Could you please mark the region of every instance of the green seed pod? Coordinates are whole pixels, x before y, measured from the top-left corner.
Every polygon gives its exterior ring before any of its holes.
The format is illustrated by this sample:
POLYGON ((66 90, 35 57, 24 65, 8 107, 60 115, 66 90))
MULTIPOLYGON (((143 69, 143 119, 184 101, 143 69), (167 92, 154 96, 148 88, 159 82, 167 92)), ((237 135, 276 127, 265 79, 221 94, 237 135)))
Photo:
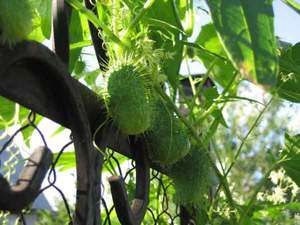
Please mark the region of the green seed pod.
POLYGON ((145 84, 145 80, 141 74, 134 66, 130 65, 123 65, 119 69, 112 72, 109 77, 107 91, 108 89, 108 109, 114 121, 122 132, 128 135, 135 135, 140 134, 144 132, 150 127, 152 115, 152 108, 150 92, 145 84))
POLYGON ((32 30, 32 10, 30 0, 0 0, 0 42, 3 44, 13 45, 25 39, 32 30))
POLYGON ((202 204, 205 199, 205 195, 207 192, 210 185, 210 169, 208 157, 206 153, 203 150, 193 147, 188 155, 170 167, 170 176, 173 180, 175 189, 175 200, 178 204, 189 205, 196 205, 202 204))
POLYGON ((169 165, 174 163, 185 156, 190 150, 190 145, 188 136, 187 131, 185 127, 179 119, 175 117, 173 113, 168 109, 166 105, 160 102, 156 106, 155 116, 154 118, 153 125, 147 136, 149 145, 149 156, 151 160, 159 163, 163 165, 169 165))

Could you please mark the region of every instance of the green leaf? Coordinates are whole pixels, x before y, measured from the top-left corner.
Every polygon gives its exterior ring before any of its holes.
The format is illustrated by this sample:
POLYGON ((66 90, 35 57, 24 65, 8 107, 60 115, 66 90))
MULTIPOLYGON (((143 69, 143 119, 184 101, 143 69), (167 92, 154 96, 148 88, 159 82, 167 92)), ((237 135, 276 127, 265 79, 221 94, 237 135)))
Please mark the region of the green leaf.
POLYGON ((292 102, 300 102, 300 42, 289 48, 287 50, 283 50, 283 51, 280 57, 280 73, 278 77, 277 88, 277 92, 279 95, 281 97, 292 102))
POLYGON ((225 51, 220 41, 219 40, 213 24, 208 24, 203 26, 201 31, 195 42, 200 48, 196 48, 196 57, 201 60, 207 69, 211 68, 210 75, 211 78, 225 88, 227 86, 234 76, 235 70, 231 63, 227 59, 225 51), (216 56, 219 55, 220 57, 216 56))
POLYGON ((100 28, 102 29, 103 33, 105 33, 106 36, 110 38, 110 40, 120 45, 121 46, 126 46, 126 43, 122 42, 111 30, 107 25, 96 16, 92 10, 90 10, 83 6, 83 4, 78 0, 66 0, 75 10, 79 12, 87 18, 95 27, 100 28))
MULTIPOLYGON (((69 152, 64 152, 60 157, 56 165, 59 169, 59 171, 65 171, 76 167, 76 159, 75 152, 73 151, 67 151, 69 152)), ((115 169, 118 166, 114 160, 111 160, 111 163, 108 163, 103 166, 102 170, 103 174, 105 172, 109 172, 110 166, 113 166, 115 169)), ((114 156, 117 160, 120 166, 124 162, 129 159, 128 158, 119 154, 114 154, 114 156)), ((54 153, 54 158, 55 160, 59 153, 54 153)))
POLYGON ((86 68, 86 65, 84 61, 80 60, 79 59, 76 63, 74 68, 75 78, 80 77, 82 73, 83 73, 85 68, 86 68))
POLYGON ((80 49, 84 47, 88 47, 93 45, 91 44, 93 44, 91 40, 86 40, 82 41, 78 41, 80 42, 70 44, 70 50, 72 50, 80 48, 80 49))
POLYGON ((85 82, 90 86, 93 87, 95 85, 97 77, 99 76, 100 70, 98 69, 91 71, 84 73, 83 72, 85 82))
POLYGON ((204 90, 203 95, 204 96, 206 101, 205 100, 205 104, 204 108, 206 109, 210 107, 214 101, 215 99, 219 97, 219 94, 216 87, 209 87, 204 90))
POLYGON ((194 26, 194 15, 193 0, 176 0, 178 6, 179 16, 180 14, 181 23, 185 32, 188 36, 191 36, 193 32, 194 26))
POLYGON ((61 126, 59 127, 52 133, 50 137, 52 137, 50 138, 54 137, 59 134, 66 129, 64 128, 66 127, 61 126))
POLYGON ((224 127, 229 128, 227 124, 225 119, 221 110, 217 109, 218 110, 214 110, 212 113, 212 115, 217 121, 218 122, 224 126, 224 127))
POLYGON ((7 124, 14 118, 15 112, 15 103, 1 96, 0 97, 0 130, 4 129, 6 124, 7 124))
POLYGON ((279 204, 276 204, 268 202, 258 202, 258 204, 254 208, 256 212, 263 210, 270 210, 275 209, 279 211, 285 210, 287 209, 296 212, 300 210, 300 202, 291 202, 279 204))
MULTIPOLYGON (((290 202, 276 205, 276 204, 268 202, 262 202, 257 205, 256 205, 252 218, 256 221, 260 221, 259 225, 260 224, 266 224, 266 218, 270 221, 278 221, 278 219, 283 217, 283 215, 289 213, 291 214, 299 212, 300 208, 300 203, 298 202, 290 202)), ((291 216, 291 222, 293 223, 285 223, 288 224, 295 224, 292 222, 293 220, 291 216)))
MULTIPOLYGON (((59 171, 64 171, 70 169, 77 167, 76 166, 75 152, 73 151, 71 152, 64 152, 60 157, 56 165, 59 169, 59 171)), ((56 159, 58 155, 58 153, 55 153, 54 155, 54 159, 56 159)))
POLYGON ((45 37, 42 31, 41 24, 42 23, 41 18, 36 12, 32 20, 33 25, 33 29, 31 33, 28 35, 28 39, 31 40, 33 40, 39 42, 43 42, 45 39, 45 37))
POLYGON ((52 20, 51 22, 52 16, 51 18, 52 6, 52 0, 42 0, 44 1, 39 1, 39 4, 37 8, 39 15, 41 19, 41 30, 43 34, 43 36, 47 38, 48 39, 50 39, 51 33, 51 26, 52 20))
POLYGON ((270 86, 275 85, 278 71, 278 61, 276 53, 276 40, 274 34, 272 0, 206 0, 210 9, 213 21, 219 36, 230 59, 235 67, 243 77, 255 83, 270 86))
POLYGON ((179 30, 181 30, 181 25, 177 19, 175 12, 174 6, 172 5, 172 1, 168 0, 160 0, 155 2, 151 8, 143 18, 143 22, 149 26, 150 31, 149 35, 151 39, 155 41, 155 48, 163 49, 166 54, 172 55, 172 57, 166 60, 162 63, 162 67, 163 71, 167 76, 170 83, 173 87, 177 87, 179 80, 179 71, 182 59, 183 48, 183 44, 181 40, 181 34, 179 30), (151 18, 152 19, 158 20, 177 28, 177 30, 173 29, 169 29, 165 27, 157 26, 151 22, 151 18))
POLYGON ((282 157, 286 157, 288 159, 282 163, 282 165, 285 170, 287 175, 300 187, 300 134, 297 135, 292 137, 287 134, 285 136, 285 147, 282 153, 282 157))
MULTIPOLYGON (((83 31, 81 22, 81 18, 79 14, 76 10, 73 10, 72 12, 70 25, 69 29, 70 41, 70 45, 74 44, 75 43, 82 42, 84 39, 83 35, 83 31)), ((72 73, 72 71, 73 71, 77 61, 80 56, 82 48, 76 48, 70 50, 69 63, 69 72, 72 73)))

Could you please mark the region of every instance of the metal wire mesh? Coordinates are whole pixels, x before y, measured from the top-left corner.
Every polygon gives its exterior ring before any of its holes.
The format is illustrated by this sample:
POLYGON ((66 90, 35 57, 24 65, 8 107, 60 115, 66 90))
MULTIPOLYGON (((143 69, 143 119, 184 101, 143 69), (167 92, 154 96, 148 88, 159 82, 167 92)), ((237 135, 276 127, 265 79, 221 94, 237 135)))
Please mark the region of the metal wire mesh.
MULTIPOLYGON (((18 145, 17 143, 13 144, 16 137, 27 129, 33 128, 34 130, 38 132, 44 146, 48 148, 47 142, 43 133, 36 124, 36 113, 31 111, 27 117, 27 122, 14 132, 5 142, 1 148, 0 153, 1 155, 5 151, 7 151, 9 155, 9 159, 4 162, 5 170, 1 170, 4 172, 4 175, 9 181, 12 174, 16 173, 16 170, 14 169, 15 165, 19 163, 20 158, 20 154, 17 148, 13 148, 13 146, 18 145)), ((57 174, 56 169, 56 165, 64 151, 72 142, 72 141, 63 146, 59 152, 56 158, 54 158, 47 176, 48 185, 40 190, 39 194, 43 193, 46 190, 50 188, 54 188, 59 194, 65 205, 65 209, 69 217, 69 225, 72 221, 71 211, 67 199, 64 194, 62 190, 56 186, 57 174)), ((27 224, 25 214, 29 212, 29 210, 25 208, 18 216, 16 223, 25 225, 27 224)), ((3 213, 2 211, 2 215, 0 215, 2 225, 8 224, 8 219, 9 213, 3 213)))
MULTIPOLYGON (((171 225, 180 224, 179 219, 179 206, 175 204, 172 200, 172 194, 174 191, 171 180, 166 176, 152 169, 151 171, 150 186, 150 190, 149 202, 147 212, 143 221, 142 225, 165 225, 169 224, 171 225)), ((111 175, 118 175, 122 177, 126 184, 128 193, 129 200, 132 200, 134 196, 135 183, 135 162, 131 160, 122 161, 122 156, 112 151, 108 151, 109 153, 105 161, 104 166, 104 170, 109 166, 115 169, 108 172, 111 175), (123 162, 121 163, 119 161, 123 162)), ((109 196, 107 196, 104 194, 107 187, 105 184, 105 180, 103 180, 102 184, 102 189, 103 191, 101 200, 103 208, 102 213, 102 221, 103 225, 110 225, 119 224, 114 210, 114 206, 109 196)))
MULTIPOLYGON (((107 149, 103 169, 101 186, 102 188, 101 203, 101 216, 103 225, 109 225, 120 224, 117 218, 112 199, 111 199, 107 178, 112 175, 117 175, 122 177, 126 184, 129 200, 132 200, 134 196, 135 186, 135 162, 111 150, 107 149)), ((172 195, 174 192, 171 181, 168 177, 154 170, 151 170, 151 177, 149 202, 148 209, 142 224, 146 225, 151 224, 157 225, 172 224, 179 224, 179 206, 172 201, 172 195)), ((11 174, 16 172, 14 169, 20 158, 16 157, 19 153, 17 149, 13 147, 16 143, 17 136, 28 129, 32 129, 38 133, 42 141, 43 145, 48 146, 46 138, 41 129, 39 128, 36 113, 30 112, 27 117, 27 121, 11 135, 0 149, 0 154, 7 151, 10 155, 9 160, 4 161, 4 167, 1 165, 2 171, 8 179, 11 174)), ((39 194, 43 193, 50 188, 59 193, 60 199, 64 205, 64 214, 67 214, 68 218, 65 218, 65 223, 72 224, 72 207, 63 191, 56 185, 57 181, 58 171, 57 165, 65 151, 73 142, 73 140, 71 140, 62 147, 56 155, 52 162, 46 178, 48 184, 40 190, 39 194)), ((27 225, 26 216, 30 211, 28 208, 19 214, 15 224, 27 225)), ((10 214, 2 212, 0 216, 1 224, 8 224, 7 220, 5 220, 10 214)))

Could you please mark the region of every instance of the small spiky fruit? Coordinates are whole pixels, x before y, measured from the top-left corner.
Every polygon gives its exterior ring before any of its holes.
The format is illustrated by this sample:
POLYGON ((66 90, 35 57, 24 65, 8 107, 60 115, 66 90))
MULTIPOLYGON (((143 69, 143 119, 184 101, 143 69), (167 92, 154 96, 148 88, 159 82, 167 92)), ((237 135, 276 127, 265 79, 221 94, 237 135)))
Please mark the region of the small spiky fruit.
POLYGON ((32 10, 30 0, 0 0, 0 43, 3 44, 13 45, 25 39, 32 29, 32 10))
POLYGON ((181 122, 169 109, 166 104, 160 101, 156 104, 155 111, 155 115, 152 127, 147 136, 149 145, 149 156, 151 160, 159 163, 163 165, 169 165, 174 163, 185 156, 190 150, 190 145, 188 136, 187 131, 185 127, 181 122))
POLYGON ((152 109, 151 98, 150 93, 147 86, 142 74, 138 70, 135 66, 131 65, 121 65, 120 68, 112 72, 109 77, 107 90, 108 92, 108 108, 113 120, 117 125, 120 130, 125 134, 130 135, 135 135, 140 134, 144 132, 150 127, 152 116, 152 109))
POLYGON ((170 176, 173 180, 175 189, 175 200, 178 204, 189 205, 196 205, 203 204, 203 201, 210 185, 210 177, 211 173, 207 154, 203 150, 193 147, 190 152, 190 153, 181 160, 171 166, 170 171, 170 176))

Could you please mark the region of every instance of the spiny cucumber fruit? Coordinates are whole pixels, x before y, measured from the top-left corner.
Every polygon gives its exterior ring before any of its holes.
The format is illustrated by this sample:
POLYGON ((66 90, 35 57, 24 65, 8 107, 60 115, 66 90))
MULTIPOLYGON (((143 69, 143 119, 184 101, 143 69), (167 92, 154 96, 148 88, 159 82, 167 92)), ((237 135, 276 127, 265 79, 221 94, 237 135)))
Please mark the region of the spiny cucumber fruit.
POLYGON ((175 190, 174 200, 179 204, 186 205, 195 205, 204 204, 205 199, 205 195, 208 191, 211 181, 210 177, 211 173, 207 154, 202 150, 192 146, 190 153, 181 160, 176 163, 170 167, 169 172, 170 177, 173 179, 175 190))
POLYGON ((190 145, 187 131, 185 127, 182 123, 169 109, 166 104, 160 101, 155 105, 155 114, 153 124, 150 130, 147 134, 147 138, 149 146, 149 156, 152 161, 160 163, 162 165, 169 165, 174 163, 185 156, 190 150, 190 145))
POLYGON ((0 0, 0 44, 4 44, 13 45, 25 39, 32 29, 32 9, 31 0, 0 0))
POLYGON ((152 112, 151 95, 149 89, 146 84, 145 80, 142 75, 135 66, 131 65, 123 65, 118 69, 114 70, 109 77, 107 90, 108 92, 108 109, 114 121, 117 125, 120 130, 125 134, 130 135, 135 135, 140 134, 144 132, 150 127, 152 116, 152 112))

